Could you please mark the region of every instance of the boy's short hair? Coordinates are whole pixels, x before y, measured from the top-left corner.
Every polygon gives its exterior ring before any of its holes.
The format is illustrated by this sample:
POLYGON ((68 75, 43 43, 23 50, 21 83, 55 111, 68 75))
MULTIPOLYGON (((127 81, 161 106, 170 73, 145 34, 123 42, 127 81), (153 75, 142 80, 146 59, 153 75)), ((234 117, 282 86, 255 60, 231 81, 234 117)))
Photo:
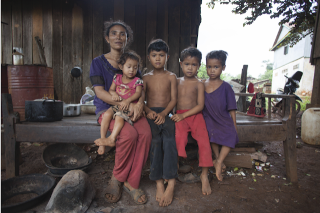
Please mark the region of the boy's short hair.
POLYGON ((218 59, 223 67, 224 66, 225 66, 228 53, 226 51, 220 50, 217 50, 209 52, 206 56, 206 61, 208 61, 210 59, 218 59))
POLYGON ((199 65, 201 64, 202 56, 202 54, 197 48, 193 47, 189 47, 181 51, 180 60, 182 63, 188 56, 192 57, 196 57, 194 58, 198 59, 199 65))
POLYGON ((148 51, 148 56, 152 50, 153 52, 153 50, 158 52, 162 50, 168 54, 169 52, 169 47, 167 43, 161 39, 157 39, 153 40, 149 43, 147 51, 148 51))

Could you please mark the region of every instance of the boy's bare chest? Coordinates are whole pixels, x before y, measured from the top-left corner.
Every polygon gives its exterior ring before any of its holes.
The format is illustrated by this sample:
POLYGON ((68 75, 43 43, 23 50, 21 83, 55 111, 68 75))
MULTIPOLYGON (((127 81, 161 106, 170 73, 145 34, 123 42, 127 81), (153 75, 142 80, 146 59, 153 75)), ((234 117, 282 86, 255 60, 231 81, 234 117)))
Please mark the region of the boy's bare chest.
POLYGON ((150 90, 170 90, 171 86, 171 83, 169 79, 164 77, 160 77, 156 78, 157 77, 152 77, 152 79, 151 77, 147 83, 147 89, 150 90))
POLYGON ((183 82, 185 83, 180 83, 178 86, 178 96, 194 96, 192 95, 197 94, 198 90, 198 82, 189 82, 187 83, 183 82))

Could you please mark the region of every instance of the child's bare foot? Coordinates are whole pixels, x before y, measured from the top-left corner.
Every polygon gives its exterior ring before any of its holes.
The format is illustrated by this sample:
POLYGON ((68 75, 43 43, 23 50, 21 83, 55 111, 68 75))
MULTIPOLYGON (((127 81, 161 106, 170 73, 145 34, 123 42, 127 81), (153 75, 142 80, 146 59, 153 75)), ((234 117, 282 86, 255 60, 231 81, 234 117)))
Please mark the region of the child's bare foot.
POLYGON ((176 179, 169 179, 167 188, 166 189, 159 203, 159 206, 165 207, 163 206, 169 206, 172 202, 174 192, 175 180, 176 179))
POLYGON ((223 177, 221 173, 222 173, 222 164, 221 162, 217 160, 214 165, 216 172, 216 176, 219 181, 222 181, 223 179, 223 177))
MULTIPOLYGON (((222 173, 225 172, 226 168, 225 164, 223 162, 221 168, 222 173)), ((213 166, 214 166, 217 160, 213 160, 213 166)))
POLYGON ((98 150, 98 154, 101 155, 103 155, 105 152, 105 146, 99 146, 98 150))
POLYGON ((107 138, 100 138, 94 141, 95 144, 99 146, 105 146, 114 147, 115 145, 116 138, 114 138, 110 136, 107 138))
POLYGON ((211 193, 211 189, 209 181, 208 176, 207 174, 201 174, 200 177, 202 184, 202 191, 203 195, 210 195, 211 193))
POLYGON ((160 204, 160 202, 165 190, 164 185, 164 183, 162 179, 156 181, 157 189, 156 195, 156 199, 160 204))

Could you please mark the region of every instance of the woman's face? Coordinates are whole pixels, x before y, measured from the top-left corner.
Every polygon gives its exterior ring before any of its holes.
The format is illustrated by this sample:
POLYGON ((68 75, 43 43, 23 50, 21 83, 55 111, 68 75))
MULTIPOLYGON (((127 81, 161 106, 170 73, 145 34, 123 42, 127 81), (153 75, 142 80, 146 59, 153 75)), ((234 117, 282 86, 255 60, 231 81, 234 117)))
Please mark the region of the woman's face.
POLYGON ((111 27, 109 31, 109 35, 105 37, 105 38, 110 45, 110 47, 116 50, 120 50, 124 49, 127 43, 127 35, 126 30, 123 26, 119 25, 114 25, 116 26, 111 27))

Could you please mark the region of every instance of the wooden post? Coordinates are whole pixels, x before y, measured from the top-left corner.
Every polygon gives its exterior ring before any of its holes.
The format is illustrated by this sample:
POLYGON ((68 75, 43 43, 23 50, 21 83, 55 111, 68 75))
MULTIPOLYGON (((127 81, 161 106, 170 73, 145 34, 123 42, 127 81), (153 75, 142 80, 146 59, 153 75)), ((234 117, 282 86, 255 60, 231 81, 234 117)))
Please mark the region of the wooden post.
POLYGON ((3 113, 4 135, 5 150, 6 168, 6 177, 7 179, 19 175, 19 154, 20 152, 19 145, 16 141, 14 129, 14 120, 15 116, 13 114, 13 110, 12 99, 10 94, 2 94, 2 107, 3 113))
POLYGON ((296 116, 295 99, 294 95, 282 100, 285 101, 285 108, 284 115, 285 115, 282 121, 284 126, 286 129, 286 138, 283 142, 284 151, 285 159, 286 173, 288 180, 294 183, 298 183, 297 172, 297 163, 296 142, 296 116))
MULTIPOLYGON (((243 90, 242 89, 241 93, 246 93, 246 87, 247 77, 247 73, 248 65, 243 65, 243 69, 242 70, 240 84, 244 85, 245 86, 243 90)), ((246 96, 240 96, 237 105, 238 111, 247 113, 246 100, 246 96)))

